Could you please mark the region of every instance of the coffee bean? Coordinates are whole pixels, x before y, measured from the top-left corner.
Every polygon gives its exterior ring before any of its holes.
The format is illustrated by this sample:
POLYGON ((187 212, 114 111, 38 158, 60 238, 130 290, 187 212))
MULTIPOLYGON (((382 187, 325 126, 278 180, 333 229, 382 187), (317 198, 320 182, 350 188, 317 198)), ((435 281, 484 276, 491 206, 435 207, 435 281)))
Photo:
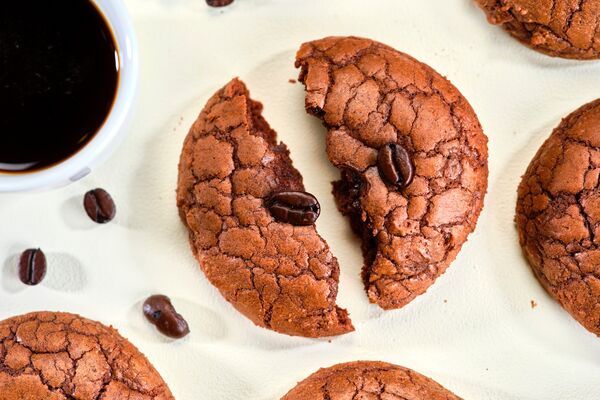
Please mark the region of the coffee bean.
POLYGON ((169 337, 178 339, 184 337, 190 333, 189 327, 185 319, 178 313, 176 311, 169 298, 169 297, 162 295, 153 295, 144 302, 143 309, 144 314, 150 323, 156 326, 161 333, 169 337))
POLYGON ((90 191, 85 194, 84 201, 84 207, 89 217, 96 223, 103 224, 111 221, 116 216, 116 206, 111 196, 103 189, 98 188, 90 191))
POLYGON ((396 186, 400 189, 404 189, 412 183, 414 176, 414 167, 409 154, 405 148, 398 144, 394 143, 390 143, 381 148, 378 155, 378 168, 381 176, 389 183, 396 186))
POLYGON ((275 219, 281 222, 289 223, 296 226, 303 226, 314 225, 320 214, 320 205, 316 198, 311 194, 306 192, 286 191, 277 193, 271 196, 267 203, 270 212, 275 219))
POLYGON ((206 0, 206 2, 209 6, 214 7, 222 7, 230 5, 235 0, 206 0))
POLYGON ((38 285, 45 277, 47 268, 47 262, 44 253, 39 249, 28 249, 22 253, 19 262, 19 278, 24 284, 32 286, 38 285))

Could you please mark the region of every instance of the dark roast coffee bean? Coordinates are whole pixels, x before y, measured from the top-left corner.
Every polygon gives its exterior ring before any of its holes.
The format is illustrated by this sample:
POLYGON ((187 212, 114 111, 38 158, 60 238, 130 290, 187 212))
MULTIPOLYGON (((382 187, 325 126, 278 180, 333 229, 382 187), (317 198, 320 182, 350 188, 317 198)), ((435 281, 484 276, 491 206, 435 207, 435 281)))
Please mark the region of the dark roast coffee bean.
POLYGON ((95 189, 86 193, 84 199, 84 206, 87 214, 95 223, 103 224, 112 220, 116 214, 116 207, 114 202, 109 193, 102 189, 95 189))
POLYGON ((412 183, 414 176, 414 167, 409 154, 405 148, 400 145, 395 143, 391 143, 386 145, 380 149, 378 156, 378 168, 381 176, 389 183, 396 186, 400 189, 403 189, 407 187, 412 183))
POLYGON ((161 333, 172 338, 182 338, 189 334, 190 330, 186 321, 181 315, 177 313, 170 300, 169 297, 162 295, 153 295, 144 302, 143 309, 144 314, 150 323, 156 326, 161 333))
POLYGON ((209 6, 214 7, 222 7, 230 5, 235 0, 206 0, 206 2, 209 6))
POLYGON ((47 262, 44 253, 39 249, 29 249, 22 253, 19 262, 19 278, 24 284, 32 286, 38 285, 45 277, 47 268, 47 262))
POLYGON ((297 226, 303 226, 314 225, 320 214, 320 205, 316 198, 311 193, 301 192, 288 191, 275 194, 268 200, 267 205, 273 217, 279 221, 291 224, 297 226))

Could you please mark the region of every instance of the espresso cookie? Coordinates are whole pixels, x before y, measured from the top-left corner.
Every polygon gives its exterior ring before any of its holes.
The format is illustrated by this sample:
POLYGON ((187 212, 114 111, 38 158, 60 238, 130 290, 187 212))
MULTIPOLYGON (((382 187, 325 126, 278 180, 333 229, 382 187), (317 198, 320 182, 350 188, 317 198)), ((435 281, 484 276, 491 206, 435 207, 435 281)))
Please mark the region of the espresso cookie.
POLYGON ((285 192, 304 191, 302 177, 293 166, 286 145, 276 142, 276 134, 261 115, 263 105, 251 99, 245 86, 240 80, 234 79, 210 99, 186 138, 180 162, 177 201, 181 216, 189 231, 191 247, 207 278, 235 308, 258 325, 281 333, 310 337, 318 337, 339 335, 354 330, 346 311, 335 305, 339 276, 339 267, 327 244, 318 234, 314 225, 301 226, 317 217, 317 212, 306 211, 307 218, 300 218, 298 213, 289 213, 284 210, 286 203, 304 204, 302 198, 312 196, 273 196, 285 192), (297 222, 298 226, 275 219, 274 214, 280 218, 287 217, 297 222))
POLYGON ((490 23, 500 25, 518 40, 536 50, 551 56, 575 59, 595 59, 600 58, 600 0, 550 0, 542 1, 520 0, 476 0, 487 15, 490 23))
POLYGON ((600 192, 598 188, 600 172, 600 99, 580 108, 564 119, 542 146, 530 164, 519 187, 516 211, 516 220, 521 246, 535 274, 546 290, 578 321, 590 331, 600 336, 600 192))
POLYGON ((426 65, 385 45, 366 39, 351 37, 330 37, 303 44, 297 55, 296 67, 301 67, 300 81, 307 87, 306 108, 309 113, 322 118, 327 129, 327 153, 331 162, 341 170, 342 179, 334 184, 334 194, 341 212, 349 216, 355 232, 362 238, 365 262, 363 276, 370 301, 386 309, 400 308, 427 290, 455 258, 466 238, 474 229, 482 207, 487 185, 487 140, 475 114, 467 101, 452 84, 426 65))
POLYGON ((414 371, 398 366, 382 362, 360 361, 342 364, 319 370, 300 383, 281 399, 284 400, 328 400, 363 399, 384 400, 389 399, 418 400, 461 400, 459 398, 434 381, 414 371))
POLYGON ((65 400, 69 399, 88 400, 117 400, 128 399, 151 400, 170 400, 174 399, 166 384, 142 353, 113 329, 73 314, 46 312, 39 312, 16 317, 0 322, 0 400, 65 400))

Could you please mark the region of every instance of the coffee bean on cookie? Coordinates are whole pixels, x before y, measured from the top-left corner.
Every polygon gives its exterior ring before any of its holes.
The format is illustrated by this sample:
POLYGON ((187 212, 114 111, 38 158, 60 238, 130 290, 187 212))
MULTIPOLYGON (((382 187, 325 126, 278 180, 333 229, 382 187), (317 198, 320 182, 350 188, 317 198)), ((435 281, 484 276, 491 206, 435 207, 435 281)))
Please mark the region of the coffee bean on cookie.
POLYGON ((297 192, 287 191, 273 194, 267 203, 271 214, 279 221, 291 224, 297 226, 301 226, 314 225, 320 214, 320 205, 316 198, 311 194, 306 192, 297 192))
POLYGON ((38 249, 29 249, 22 253, 19 262, 19 278, 24 284, 32 286, 38 285, 45 277, 47 269, 47 263, 46 258, 42 250, 38 249))
POLYGON ((430 67, 386 45, 367 39, 352 37, 329 37, 303 44, 297 54, 296 64, 301 70, 299 79, 306 87, 305 110, 323 120, 327 129, 326 149, 329 160, 341 171, 341 180, 334 183, 334 194, 340 211, 349 217, 353 229, 363 241, 364 264, 363 277, 369 300, 386 309, 400 308, 427 290, 452 262, 475 227, 487 188, 487 139, 470 104, 453 85, 430 67))
POLYGON ((600 0, 562 0, 542 1, 520 0, 476 0, 487 15, 490 23, 500 25, 514 37, 524 44, 538 51, 551 56, 575 59, 600 59, 600 0))
POLYGON ((110 194, 103 189, 98 188, 87 192, 84 197, 84 208, 89 217, 96 223, 102 224, 110 222, 116 216, 116 206, 110 194))
POLYGON ((77 315, 57 312, 37 312, 10 318, 0 322, 0 399, 5 400, 135 400, 175 400, 167 385, 153 366, 143 354, 113 328, 77 315))
POLYGON ((149 322, 156 326, 161 333, 169 337, 178 339, 187 336, 190 332, 190 331, 187 321, 178 313, 176 311, 169 297, 162 295, 153 295, 146 300, 143 305, 143 312, 149 322))
POLYGON ((398 187, 399 189, 403 189, 409 186, 414 177, 414 166, 406 149, 400 145, 395 143, 394 143, 383 146, 379 151, 378 156, 378 165, 379 171, 383 178, 387 180, 387 182, 398 187))
POLYGON ((285 334, 309 337, 326 337, 344 334, 354 330, 347 311, 336 305, 339 277, 339 265, 325 241, 319 236, 314 223, 319 213, 318 201, 306 192, 300 173, 295 169, 286 146, 277 141, 277 135, 262 115, 262 104, 252 99, 244 83, 235 78, 211 97, 192 127, 184 143, 179 166, 177 202, 182 219, 189 231, 189 239, 200 266, 209 280, 234 307, 257 325, 285 334))
POLYGON ((395 365, 382 362, 366 361, 359 361, 335 365, 335 366, 321 369, 301 382, 280 400, 323 400, 371 399, 442 400, 462 400, 434 381, 412 370, 395 365))
POLYGON ((523 177, 519 187, 516 211, 516 220, 521 247, 532 269, 543 287, 580 323, 591 332, 600 336, 600 178, 600 99, 583 106, 566 117, 543 144, 532 160, 523 177))

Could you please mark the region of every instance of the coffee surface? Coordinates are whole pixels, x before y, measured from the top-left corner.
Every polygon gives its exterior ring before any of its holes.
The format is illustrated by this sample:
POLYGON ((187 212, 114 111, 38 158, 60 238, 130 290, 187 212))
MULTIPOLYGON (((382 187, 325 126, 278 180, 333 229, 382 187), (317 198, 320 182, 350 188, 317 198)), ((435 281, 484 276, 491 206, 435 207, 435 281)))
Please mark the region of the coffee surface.
POLYGON ((0 172, 23 172, 41 169, 62 161, 75 153, 88 143, 100 128, 110 112, 115 97, 118 81, 118 57, 112 32, 101 14, 92 2, 85 0, 68 0, 56 1, 23 0, 0 2, 0 172))

